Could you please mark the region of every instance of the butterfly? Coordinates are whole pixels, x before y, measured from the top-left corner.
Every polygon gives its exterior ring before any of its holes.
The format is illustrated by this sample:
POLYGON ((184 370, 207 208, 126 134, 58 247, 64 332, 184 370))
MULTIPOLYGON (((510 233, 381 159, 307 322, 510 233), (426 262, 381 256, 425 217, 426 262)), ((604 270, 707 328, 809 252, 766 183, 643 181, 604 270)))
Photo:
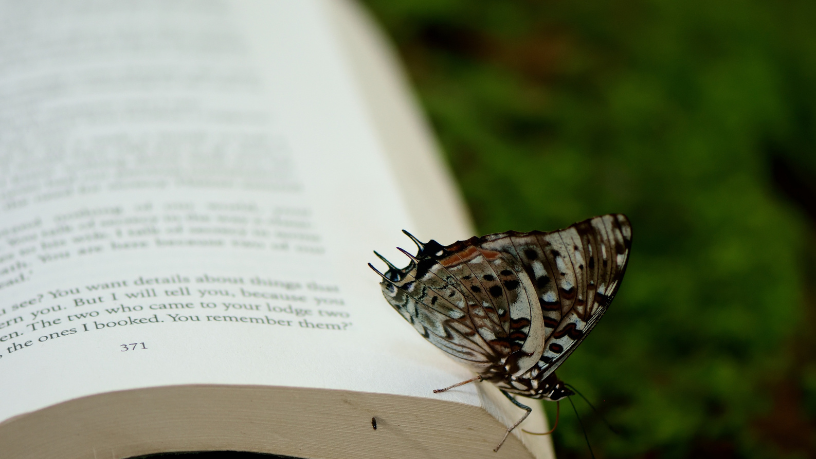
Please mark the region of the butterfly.
POLYGON ((632 241, 632 230, 628 218, 620 213, 591 218, 564 229, 550 232, 533 231, 526 233, 511 231, 472 238, 444 246, 433 240, 423 243, 406 231, 402 230, 419 247, 416 256, 398 247, 411 260, 406 268, 399 269, 379 254, 373 253, 390 267, 384 274, 368 264, 382 279, 380 285, 385 298, 425 339, 475 371, 477 377, 434 392, 440 392, 472 382, 490 381, 517 406, 527 411, 520 420, 508 428, 495 451, 499 449, 509 435, 530 413, 531 409, 517 401, 513 394, 555 402, 574 393, 554 374, 556 370, 588 335, 609 307, 620 285, 626 269, 632 241))

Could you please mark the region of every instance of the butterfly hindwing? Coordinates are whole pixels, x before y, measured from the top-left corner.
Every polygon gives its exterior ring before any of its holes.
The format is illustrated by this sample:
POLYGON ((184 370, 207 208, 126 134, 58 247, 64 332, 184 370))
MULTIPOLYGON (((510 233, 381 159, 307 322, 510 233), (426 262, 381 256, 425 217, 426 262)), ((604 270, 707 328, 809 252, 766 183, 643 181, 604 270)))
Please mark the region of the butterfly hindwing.
POLYGON ((497 364, 512 374, 528 368, 537 361, 541 353, 540 344, 543 334, 543 330, 540 309, 535 298, 535 291, 526 274, 517 262, 505 254, 471 245, 462 250, 458 250, 440 261, 440 265, 446 268, 460 285, 462 290, 470 296, 468 312, 476 331, 494 348, 497 359, 497 364))
POLYGON ((508 366, 517 372, 527 369, 537 361, 541 354, 540 343, 543 331, 540 310, 535 299, 535 291, 518 263, 503 253, 481 249, 472 244, 478 240, 474 238, 445 248, 437 254, 419 257, 402 270, 389 269, 381 286, 388 302, 427 339, 455 357, 490 374, 508 367, 507 357, 513 356, 508 366))
POLYGON ((434 278, 418 281, 410 274, 406 274, 403 279, 395 282, 383 282, 382 288, 388 302, 424 337, 433 344, 460 360, 477 368, 482 368, 491 364, 489 356, 490 348, 473 330, 468 319, 464 301, 455 289, 442 287, 439 282, 431 282, 434 278))

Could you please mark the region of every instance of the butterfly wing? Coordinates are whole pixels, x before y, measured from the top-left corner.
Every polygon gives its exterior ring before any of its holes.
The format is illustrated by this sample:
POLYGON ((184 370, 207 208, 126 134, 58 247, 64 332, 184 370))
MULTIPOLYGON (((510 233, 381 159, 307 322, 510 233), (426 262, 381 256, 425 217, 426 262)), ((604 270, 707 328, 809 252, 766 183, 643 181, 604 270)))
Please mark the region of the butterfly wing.
POLYGON ((595 217, 555 232, 500 233, 458 242, 445 247, 432 240, 426 244, 416 241, 421 249, 405 269, 398 269, 389 263, 390 269, 383 275, 382 290, 389 303, 429 341, 456 358, 470 365, 488 379, 499 381, 514 379, 542 381, 556 369, 579 345, 606 311, 620 284, 628 261, 632 233, 628 218, 620 214, 595 217))
POLYGON ((566 229, 547 233, 539 232, 522 233, 510 232, 485 237, 481 247, 488 249, 505 251, 518 259, 532 279, 542 311, 545 330, 541 358, 522 378, 542 380, 552 373, 581 343, 607 310, 619 287, 628 262, 632 236, 631 225, 623 214, 596 217, 577 223, 566 229))
POLYGON ((475 245, 480 239, 473 238, 444 247, 433 241, 423 245, 417 255, 405 269, 390 268, 385 274, 381 287, 388 302, 429 341, 458 359, 472 366, 479 374, 504 376, 507 372, 520 373, 538 361, 543 351, 540 346, 544 331, 540 308, 537 303, 535 290, 520 264, 504 253, 483 249, 475 245))

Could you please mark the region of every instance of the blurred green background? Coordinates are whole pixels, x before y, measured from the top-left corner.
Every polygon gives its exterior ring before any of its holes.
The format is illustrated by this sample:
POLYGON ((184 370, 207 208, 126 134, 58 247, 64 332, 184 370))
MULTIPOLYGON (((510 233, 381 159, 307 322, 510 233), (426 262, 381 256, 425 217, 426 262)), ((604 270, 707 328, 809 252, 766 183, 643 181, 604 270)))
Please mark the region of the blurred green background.
MULTIPOLYGON (((816 1, 657 1, 581 2, 426 0, 364 0, 396 44, 481 233, 557 229, 599 213, 627 213, 634 226, 634 243, 627 276, 609 314, 560 370, 558 376, 582 390, 623 435, 613 435, 582 401, 576 400, 597 458, 816 457, 816 294, 816 1)), ((567 404, 553 440, 559 458, 590 457, 578 422, 567 404)), ((552 420, 555 404, 546 404, 552 420)))

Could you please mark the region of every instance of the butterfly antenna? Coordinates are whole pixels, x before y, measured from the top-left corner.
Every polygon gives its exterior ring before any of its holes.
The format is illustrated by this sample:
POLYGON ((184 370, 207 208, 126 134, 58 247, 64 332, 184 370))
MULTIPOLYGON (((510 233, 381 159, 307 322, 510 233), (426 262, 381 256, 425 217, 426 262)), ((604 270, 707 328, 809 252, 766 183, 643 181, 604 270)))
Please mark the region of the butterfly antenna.
POLYGON ((403 228, 402 232, 410 238, 417 246, 420 252, 424 248, 425 244, 420 241, 414 236, 405 230, 403 228))
POLYGON ((607 420, 594 406, 586 397, 573 386, 569 384, 565 384, 565 388, 566 387, 576 393, 590 406, 597 416, 601 418, 601 419, 612 432, 617 435, 622 436, 622 434, 611 425, 607 420))
POLYGON ((559 400, 555 402, 558 404, 557 405, 556 412, 556 419, 552 429, 547 432, 544 433, 540 433, 530 432, 524 429, 522 429, 523 432, 531 435, 542 436, 552 434, 556 428, 557 428, 560 416, 560 400, 559 400))
POLYGON ((593 453, 590 442, 589 441, 588 436, 579 415, 578 416, 577 410, 574 404, 571 399, 572 398, 568 396, 567 398, 571 405, 572 406, 585 437, 586 442, 590 451, 591 457, 595 459, 594 453, 593 453))
POLYGON ((373 253, 382 261, 387 264, 390 269, 394 270, 398 270, 398 268, 391 263, 385 258, 380 254, 378 252, 374 251, 373 253))
POLYGON ((394 283, 391 279, 387 278, 384 274, 379 271, 370 263, 368 263, 368 266, 381 277, 386 281, 392 284, 394 284, 394 283))
POLYGON ((417 258, 408 252, 401 248, 397 247, 397 249, 407 256, 414 262, 416 263, 418 261, 417 258))

